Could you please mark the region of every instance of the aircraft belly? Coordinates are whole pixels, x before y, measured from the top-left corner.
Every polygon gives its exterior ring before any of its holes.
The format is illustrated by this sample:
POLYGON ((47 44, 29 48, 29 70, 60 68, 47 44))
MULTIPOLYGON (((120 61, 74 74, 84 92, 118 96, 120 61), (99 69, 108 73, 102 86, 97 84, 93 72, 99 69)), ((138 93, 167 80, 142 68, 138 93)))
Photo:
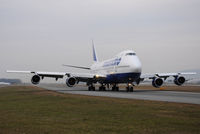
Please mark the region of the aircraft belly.
POLYGON ((111 74, 107 75, 107 77, 105 81, 103 82, 108 83, 126 83, 130 81, 134 81, 140 78, 141 73, 119 73, 115 74, 111 74))

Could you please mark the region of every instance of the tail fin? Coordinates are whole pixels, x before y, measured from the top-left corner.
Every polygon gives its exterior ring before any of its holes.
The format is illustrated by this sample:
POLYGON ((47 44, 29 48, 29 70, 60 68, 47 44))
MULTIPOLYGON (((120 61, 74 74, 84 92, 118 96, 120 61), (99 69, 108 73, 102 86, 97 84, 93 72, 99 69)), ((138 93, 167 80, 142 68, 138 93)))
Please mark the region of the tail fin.
POLYGON ((93 51, 93 60, 94 62, 98 62, 98 60, 95 48, 93 40, 92 39, 93 51))

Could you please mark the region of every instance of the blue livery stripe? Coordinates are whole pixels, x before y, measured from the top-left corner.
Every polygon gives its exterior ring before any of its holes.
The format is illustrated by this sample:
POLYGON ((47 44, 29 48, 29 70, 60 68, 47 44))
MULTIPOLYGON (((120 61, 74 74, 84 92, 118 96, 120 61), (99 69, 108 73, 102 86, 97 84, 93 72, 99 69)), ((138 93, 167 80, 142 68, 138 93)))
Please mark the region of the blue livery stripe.
POLYGON ((130 81, 131 78, 131 81, 135 81, 139 79, 141 74, 142 73, 120 73, 118 74, 111 74, 107 75, 105 82, 106 83, 126 83, 130 81))

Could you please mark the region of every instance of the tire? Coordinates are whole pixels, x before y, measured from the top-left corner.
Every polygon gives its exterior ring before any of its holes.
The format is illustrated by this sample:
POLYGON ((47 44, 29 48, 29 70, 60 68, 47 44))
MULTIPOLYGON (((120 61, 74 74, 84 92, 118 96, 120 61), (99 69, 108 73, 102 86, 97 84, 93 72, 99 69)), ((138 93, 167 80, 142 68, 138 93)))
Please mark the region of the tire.
POLYGON ((92 91, 95 91, 95 87, 92 87, 92 91))
POLYGON ((126 87, 126 91, 129 92, 130 91, 130 87, 126 87))
POLYGON ((88 90, 91 91, 91 87, 89 85, 88 90))
POLYGON ((119 87, 116 87, 116 91, 119 91, 119 87))
POLYGON ((115 91, 115 87, 112 87, 112 91, 115 91))
POLYGON ((130 87, 130 90, 128 91, 133 92, 133 87, 130 87))

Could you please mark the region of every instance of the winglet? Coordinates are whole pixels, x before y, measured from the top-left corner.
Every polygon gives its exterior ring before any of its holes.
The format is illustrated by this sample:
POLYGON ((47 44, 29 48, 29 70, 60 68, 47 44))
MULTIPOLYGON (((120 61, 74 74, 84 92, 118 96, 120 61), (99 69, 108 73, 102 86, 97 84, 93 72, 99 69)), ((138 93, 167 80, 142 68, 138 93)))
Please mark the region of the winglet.
POLYGON ((94 43, 92 39, 93 51, 93 60, 96 62, 98 62, 97 54, 96 53, 94 43))

